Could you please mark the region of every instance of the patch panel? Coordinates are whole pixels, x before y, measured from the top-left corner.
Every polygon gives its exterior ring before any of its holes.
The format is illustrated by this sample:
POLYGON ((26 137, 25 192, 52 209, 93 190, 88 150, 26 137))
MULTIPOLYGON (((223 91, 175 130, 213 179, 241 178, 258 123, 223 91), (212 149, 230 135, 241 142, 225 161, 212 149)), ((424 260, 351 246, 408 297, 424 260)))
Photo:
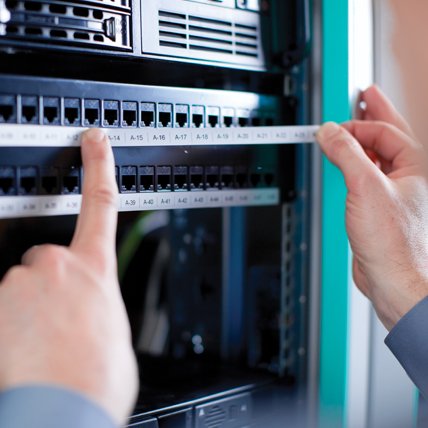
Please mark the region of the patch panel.
POLYGON ((81 126, 81 101, 77 98, 66 98, 64 99, 63 122, 64 125, 73 126, 81 126))
POLYGON ((32 96, 22 95, 21 98, 21 108, 20 112, 21 112, 20 116, 21 120, 20 123, 25 124, 35 124, 39 123, 39 111, 38 96, 32 96))
POLYGON ((120 121, 119 116, 119 102, 117 101, 110 101, 108 100, 103 102, 103 126, 106 127, 118 127, 120 121))
POLYGON ((269 126, 279 122, 277 118, 280 112, 280 102, 278 98, 238 92, 182 89, 129 85, 113 85, 105 83, 92 83, 88 85, 84 82, 57 79, 52 80, 33 78, 24 79, 19 77, 3 76, 0 85, 0 123, 56 125, 113 128, 143 128, 147 127, 168 128, 222 128, 256 126, 269 126), (237 109, 228 106, 232 98, 237 109), (61 96, 55 93, 61 87, 61 96))
POLYGON ((146 102, 142 102, 140 106, 141 109, 140 114, 140 126, 143 127, 154 127, 156 124, 156 114, 155 103, 146 102))
POLYGON ((220 178, 221 188, 224 189, 230 189, 234 188, 235 184, 234 177, 234 168, 231 166, 224 166, 220 168, 220 178))
POLYGON ((248 188, 249 186, 248 176, 248 172, 246 169, 242 168, 237 168, 236 172, 235 173, 235 185, 236 187, 241 189, 248 188))
POLYGON ((190 187, 190 190, 194 191, 197 190, 204 190, 205 186, 204 185, 205 181, 204 176, 204 171, 203 167, 199 166, 193 166, 191 167, 190 168, 189 175, 190 179, 189 183, 190 187))
POLYGON ((234 109, 230 108, 224 108, 222 111, 222 126, 227 128, 230 127, 234 126, 236 122, 235 113, 234 109))
POLYGON ((158 121, 157 126, 160 127, 172 127, 172 104, 161 103, 159 104, 158 105, 158 121))
POLYGON ((172 168, 169 166, 160 166, 156 168, 156 178, 157 190, 158 192, 167 191, 171 191, 173 187, 172 184, 172 168))
POLYGON ((236 121, 238 126, 241 127, 246 127, 250 125, 250 111, 246 110, 238 110, 236 113, 237 117, 236 121))
POLYGON ((202 106, 192 106, 192 127, 197 128, 203 127, 205 126, 204 115, 204 107, 202 106))
POLYGON ((16 114, 17 110, 16 101, 16 97, 12 95, 0 95, 0 123, 15 123, 17 119, 17 115, 16 114))
POLYGON ((49 168, 45 168, 41 171, 40 184, 40 193, 43 195, 55 195, 59 194, 59 173, 58 168, 53 167, 49 168))
POLYGON ((175 166, 173 170, 174 180, 174 191, 187 191, 189 190, 189 186, 188 167, 186 166, 175 166))
POLYGON ((11 167, 0 167, 0 195, 2 196, 15 195, 17 190, 16 175, 15 168, 11 167))
MULTIPOLYGON (((265 188, 272 187, 275 181, 275 173, 259 171, 248 174, 246 169, 242 167, 222 166, 189 166, 185 165, 169 166, 129 166, 116 166, 119 193, 163 192, 201 190, 215 190, 241 188, 265 188)), ((4 166, 0 168, 0 195, 5 196, 14 194, 23 195, 46 195, 81 194, 81 168, 72 166, 64 168, 54 167, 42 168, 40 172, 36 166, 24 166, 20 167, 4 166)))
POLYGON ((139 192, 154 192, 155 190, 155 168, 152 166, 141 166, 143 167, 139 167, 139 171, 138 175, 139 179, 139 189, 138 187, 139 192))
POLYGON ((81 193, 80 182, 80 168, 70 167, 72 168, 66 168, 62 170, 61 177, 61 188, 60 193, 66 195, 79 194, 81 193))
POLYGON ((61 116, 60 101, 58 97, 43 97, 42 101, 43 111, 42 116, 43 114, 43 124, 48 125, 59 125, 61 120, 61 116))
POLYGON ((18 195, 34 195, 37 193, 38 183, 38 169, 33 166, 23 167, 19 168, 19 176, 18 195))
POLYGON ((179 127, 181 128, 188 127, 189 108, 187 105, 181 104, 177 104, 175 107, 175 127, 179 127))
POLYGON ((133 193, 137 192, 137 167, 133 166, 125 166, 120 168, 120 193, 133 193))
POLYGON ((220 183, 219 168, 216 166, 207 166, 205 169, 205 186, 206 190, 218 190, 220 187, 220 183))
POLYGON ((84 99, 83 125, 86 126, 99 127, 101 123, 100 116, 100 101, 96 99, 84 99))
POLYGON ((138 123, 138 115, 137 102, 127 101, 126 101, 122 103, 122 126, 125 127, 136 127, 138 123))
POLYGON ((207 110, 207 126, 209 126, 213 128, 216 128, 220 126, 220 108, 216 107, 208 107, 207 110))

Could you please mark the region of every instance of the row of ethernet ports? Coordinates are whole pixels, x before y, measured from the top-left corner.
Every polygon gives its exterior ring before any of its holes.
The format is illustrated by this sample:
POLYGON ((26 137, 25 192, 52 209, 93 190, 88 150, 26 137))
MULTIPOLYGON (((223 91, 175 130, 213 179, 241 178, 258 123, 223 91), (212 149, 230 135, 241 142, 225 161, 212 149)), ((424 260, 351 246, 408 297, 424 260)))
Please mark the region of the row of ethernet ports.
MULTIPOLYGON (((216 166, 124 166, 116 168, 116 176, 119 192, 123 193, 175 191, 203 191, 227 189, 264 188, 274 187, 275 177, 273 173, 264 171, 249 172, 246 168, 227 166, 220 167, 216 166)), ((26 167, 0 167, 0 196, 29 195, 36 195, 81 194, 82 173, 80 168, 39 168, 32 166, 26 167)))
POLYGON ((221 107, 182 104, 88 99, 70 98, 4 95, 0 95, 0 123, 37 124, 52 125, 137 128, 135 127, 192 127, 196 128, 211 127, 221 127, 272 126, 276 123, 272 115, 263 114, 256 110, 221 107))

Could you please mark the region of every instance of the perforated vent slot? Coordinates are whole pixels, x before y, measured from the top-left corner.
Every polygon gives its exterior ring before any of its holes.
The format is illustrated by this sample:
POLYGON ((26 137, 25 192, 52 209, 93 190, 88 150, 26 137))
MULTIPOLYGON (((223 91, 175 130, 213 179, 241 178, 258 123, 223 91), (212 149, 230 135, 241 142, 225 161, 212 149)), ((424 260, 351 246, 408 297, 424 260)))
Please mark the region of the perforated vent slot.
POLYGON ((95 45, 99 48, 116 49, 131 49, 131 39, 130 12, 127 6, 129 0, 114 0, 94 1, 95 5, 85 1, 57 2, 51 3, 33 0, 8 0, 7 4, 11 14, 11 18, 6 27, 6 36, 14 39, 45 43, 66 44, 86 44, 95 45))
POLYGON ((226 420, 227 419, 225 410, 222 408, 218 406, 213 406, 208 412, 206 417, 205 420, 205 425, 203 425, 207 428, 218 428, 222 427, 226 420))
POLYGON ((244 24, 230 20, 222 20, 188 14, 177 13, 165 10, 159 10, 159 45, 164 47, 180 49, 191 51, 204 51, 227 55, 252 57, 257 59, 260 55, 261 47, 260 33, 257 25, 250 25, 244 24))

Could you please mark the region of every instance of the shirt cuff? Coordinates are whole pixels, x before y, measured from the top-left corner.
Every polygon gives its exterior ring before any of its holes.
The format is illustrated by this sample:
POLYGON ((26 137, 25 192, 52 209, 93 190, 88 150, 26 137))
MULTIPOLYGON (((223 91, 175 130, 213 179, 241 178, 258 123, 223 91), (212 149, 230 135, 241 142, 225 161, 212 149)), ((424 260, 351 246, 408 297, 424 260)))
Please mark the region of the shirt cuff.
POLYGON ((385 340, 386 344, 406 371, 409 376, 425 397, 428 397, 428 297, 420 302, 401 319, 391 331, 385 340))
POLYGON ((36 428, 78 428, 117 428, 110 416, 100 406, 76 392, 61 387, 38 385, 13 388, 0 393, 0 427, 17 428, 25 428, 29 427, 36 428))

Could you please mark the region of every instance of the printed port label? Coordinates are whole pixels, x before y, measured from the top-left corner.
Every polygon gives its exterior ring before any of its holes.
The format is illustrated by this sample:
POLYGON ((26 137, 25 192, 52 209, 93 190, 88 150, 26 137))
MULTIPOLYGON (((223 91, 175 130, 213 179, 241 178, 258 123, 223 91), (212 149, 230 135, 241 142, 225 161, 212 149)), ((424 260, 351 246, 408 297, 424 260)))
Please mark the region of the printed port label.
POLYGON ((172 195, 168 196, 169 197, 165 196, 162 195, 159 199, 159 207, 164 209, 171 208, 174 206, 174 201, 172 195))
POLYGON ((165 132, 156 132, 151 135, 151 142, 154 143, 160 144, 163 143, 169 143, 169 135, 165 132))
POLYGON ((250 132, 246 131, 237 131, 235 135, 235 138, 238 140, 236 141, 244 142, 242 141, 248 142, 251 140, 251 136, 250 132))
MULTIPOLYGON (((275 205, 279 203, 279 188, 271 189, 233 190, 226 190, 191 192, 172 192, 123 194, 119 195, 118 206, 119 211, 140 211, 159 209, 171 209, 178 208, 182 209, 193 208, 236 206, 250 206, 275 205)), ((78 214, 81 208, 81 195, 59 195, 54 197, 48 196, 10 196, 0 197, 0 218, 26 217, 40 215, 51 215, 78 214)))
POLYGON ((128 140, 128 142, 132 145, 134 145, 140 143, 147 143, 148 137, 147 139, 147 134, 143 132, 133 132, 129 135, 128 140))
POLYGON ((140 207, 143 209, 154 209, 156 206, 157 208, 157 200, 154 196, 150 195, 151 196, 145 195, 140 195, 140 207))
POLYGON ((111 144, 114 145, 125 145, 126 143, 125 134, 120 131, 114 130, 109 130, 107 133, 107 135, 111 144))
POLYGON ((190 200, 189 196, 187 196, 175 195, 175 205, 178 207, 182 207, 184 208, 190 205, 190 200))
POLYGON ((131 210, 129 211, 139 210, 140 207, 138 195, 136 194, 135 194, 131 196, 129 195, 121 195, 120 203, 120 207, 124 210, 131 210))
POLYGON ((27 201, 23 201, 19 206, 19 210, 27 214, 33 214, 33 215, 37 213, 39 209, 39 205, 36 200, 32 201, 31 200, 27 201))
MULTIPOLYGON (((190 129, 148 128, 144 130, 126 129, 105 129, 110 141, 113 146, 142 146, 146 145, 153 146, 207 145, 224 144, 236 145, 269 144, 282 144, 311 143, 316 141, 316 133, 319 128, 318 126, 296 126, 286 127, 257 127, 221 129, 216 128, 190 129)), ((3 124, 0 131, 0 146, 11 147, 23 146, 44 147, 42 146, 63 147, 78 146, 80 142, 80 135, 86 128, 75 128, 71 129, 67 127, 44 125, 27 125, 3 124)))
POLYGON ((232 139, 230 134, 226 132, 221 132, 217 131, 214 135, 214 138, 215 142, 222 143, 228 142, 232 139))
POLYGON ((191 133, 190 133, 187 131, 174 131, 173 136, 173 142, 179 145, 186 144, 190 144, 191 142, 191 133))

